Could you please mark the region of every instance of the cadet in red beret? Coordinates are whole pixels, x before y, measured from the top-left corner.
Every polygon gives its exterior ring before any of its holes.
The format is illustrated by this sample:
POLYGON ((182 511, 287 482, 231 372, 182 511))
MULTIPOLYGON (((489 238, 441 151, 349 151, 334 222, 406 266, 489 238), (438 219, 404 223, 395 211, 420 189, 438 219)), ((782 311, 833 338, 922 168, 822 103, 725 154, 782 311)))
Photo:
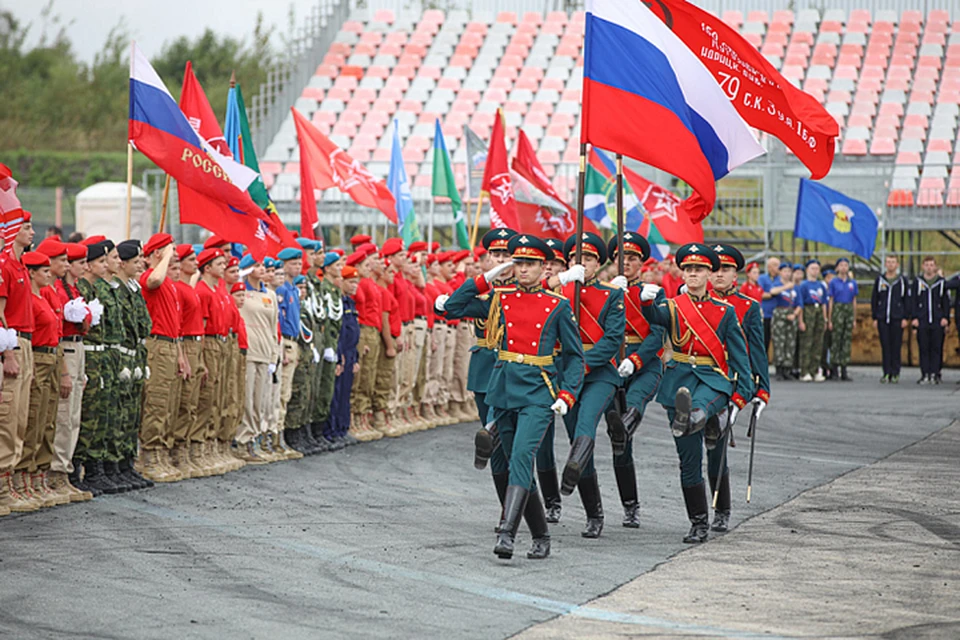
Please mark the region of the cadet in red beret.
POLYGON ((371 242, 371 236, 364 234, 358 234, 353 236, 350 240, 351 245, 354 247, 354 251, 359 246, 371 242))
POLYGON ((350 433, 363 442, 384 437, 380 432, 373 429, 373 399, 376 382, 376 368, 382 344, 380 333, 383 325, 382 300, 380 289, 371 277, 373 264, 377 259, 374 245, 367 242, 355 247, 355 255, 363 255, 354 265, 361 277, 355 296, 358 318, 360 327, 359 352, 359 371, 353 383, 350 403, 353 415, 350 423, 357 428, 350 433))
POLYGON ((229 252, 230 242, 222 238, 221 236, 214 234, 205 241, 203 245, 204 249, 208 249, 215 248, 219 249, 225 253, 229 252))

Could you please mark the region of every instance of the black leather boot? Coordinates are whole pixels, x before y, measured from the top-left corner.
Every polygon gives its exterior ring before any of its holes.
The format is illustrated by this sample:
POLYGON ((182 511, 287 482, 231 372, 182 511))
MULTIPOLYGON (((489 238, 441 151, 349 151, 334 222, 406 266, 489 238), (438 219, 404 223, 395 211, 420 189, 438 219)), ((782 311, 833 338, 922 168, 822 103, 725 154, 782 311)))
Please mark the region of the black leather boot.
POLYGON ((133 490, 138 487, 122 476, 118 462, 111 461, 107 462, 104 462, 104 471, 105 473, 112 483, 116 485, 120 493, 125 493, 133 490))
POLYGON ((126 459, 120 462, 121 475, 134 485, 139 489, 143 489, 153 487, 154 483, 140 475, 134 468, 130 459, 126 459))
POLYGON ((585 538, 599 538, 603 529, 604 517, 597 474, 585 478, 581 478, 578 484, 578 489, 587 518, 586 526, 580 535, 585 538))
POLYGON ((640 528, 638 492, 635 468, 631 461, 629 465, 620 467, 614 465, 614 470, 620 496, 624 511, 624 515, 622 525, 628 528, 640 528))
POLYGON ((515 537, 521 516, 524 512, 529 495, 529 490, 515 485, 507 486, 504 502, 504 519, 498 534, 498 539, 493 552, 501 559, 509 559, 513 558, 515 537))
POLYGON ((673 436, 678 438, 684 436, 689 432, 692 407, 692 398, 689 389, 685 387, 680 387, 677 392, 675 398, 675 413, 674 418, 671 424, 671 429, 673 436))
POLYGON ((319 422, 313 422, 309 427, 314 439, 322 450, 319 452, 334 451, 339 451, 345 448, 346 446, 345 442, 334 440, 334 442, 323 437, 323 424, 319 422))
POLYGON ((706 541, 708 537, 709 522, 708 504, 703 481, 698 484, 690 487, 683 487, 683 494, 687 512, 691 523, 691 527, 688 533, 683 539, 683 543, 701 543, 706 541))
POLYGON ((713 416, 706 420, 704 428, 704 438, 706 450, 711 451, 715 449, 721 436, 721 427, 720 423, 721 417, 725 422, 726 412, 721 412, 720 414, 713 416))
POLYGON ((629 407, 625 413, 621 414, 615 410, 611 410, 607 412, 606 417, 608 432, 613 448, 613 452, 615 456, 621 455, 625 452, 627 442, 631 439, 639 426, 642 419, 642 415, 636 407, 629 407))
POLYGON ((495 533, 499 533, 503 524, 504 516, 503 504, 504 504, 509 477, 508 471, 503 473, 493 473, 492 477, 501 507, 501 512, 500 519, 494 530, 495 533))
POLYGON ((89 484, 86 480, 86 478, 81 479, 81 472, 84 468, 84 463, 82 463, 78 460, 73 460, 74 472, 69 476, 70 482, 73 486, 82 491, 88 491, 95 497, 102 495, 103 492, 99 489, 89 484))
POLYGON ((843 365, 839 368, 841 369, 841 373, 840 380, 843 381, 851 381, 851 379, 848 374, 847 367, 846 365, 843 365))
POLYGON ((104 464, 102 460, 93 460, 85 464, 85 470, 86 472, 85 481, 87 485, 93 487, 102 493, 111 494, 117 494, 121 490, 110 479, 105 472, 104 468, 104 464))
POLYGON ((495 425, 489 430, 483 426, 475 433, 475 457, 474 464, 475 468, 481 470, 485 468, 497 444, 497 435, 495 429, 495 425))
POLYGON ((587 436, 579 436, 573 441, 567 462, 563 471, 560 491, 562 495, 571 495, 574 489, 578 484, 583 470, 592 456, 594 447, 594 441, 587 436))
POLYGON ((524 517, 532 537, 531 547, 527 554, 527 559, 546 559, 550 553, 550 536, 544 508, 537 491, 535 491, 530 493, 527 502, 524 512, 524 517))
POLYGON ((285 432, 285 439, 288 445, 295 450, 307 456, 307 447, 306 447, 302 437, 302 428, 298 428, 296 429, 287 429, 285 432))
POLYGON ((719 480, 719 490, 718 490, 716 477, 710 477, 711 494, 717 492, 717 502, 714 512, 714 519, 711 528, 712 531, 719 532, 728 532, 731 509, 731 501, 729 477, 729 473, 725 473, 719 480))
POLYGON ((329 450, 329 448, 318 442, 315 438, 309 423, 301 427, 301 436, 304 442, 306 449, 305 455, 315 455, 329 450))
POLYGON ((556 468, 543 471, 538 470, 538 475, 539 483, 545 509, 546 522, 550 523, 558 523, 561 515, 562 504, 556 468))

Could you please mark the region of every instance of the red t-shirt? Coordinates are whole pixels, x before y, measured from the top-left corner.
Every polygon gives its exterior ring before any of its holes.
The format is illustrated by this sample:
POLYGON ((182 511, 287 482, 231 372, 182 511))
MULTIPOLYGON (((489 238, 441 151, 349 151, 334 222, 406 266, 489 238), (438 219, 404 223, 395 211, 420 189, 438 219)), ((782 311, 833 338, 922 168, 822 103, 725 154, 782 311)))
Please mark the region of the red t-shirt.
POLYGON ((382 298, 380 292, 380 288, 369 278, 361 278, 358 285, 358 289, 355 297, 359 322, 362 325, 375 327, 379 332, 382 327, 382 298))
POLYGON ((413 286, 399 274, 395 274, 394 283, 388 288, 396 300, 398 305, 398 310, 401 322, 406 323, 412 321, 415 316, 415 302, 412 292, 413 286))
POLYGON ((740 293, 744 294, 759 303, 762 302, 763 288, 758 284, 752 284, 749 282, 745 282, 739 289, 740 293))
POLYGON ((200 301, 199 296, 196 290, 188 284, 178 280, 175 284, 176 289, 179 295, 181 314, 181 336, 203 336, 204 332, 203 317, 200 310, 200 301))
POLYGON ((387 288, 378 286, 381 295, 382 305, 382 313, 389 313, 389 327, 391 335, 395 338, 399 337, 401 333, 401 327, 402 323, 397 299, 394 296, 387 288))
POLYGON ((438 318, 436 314, 434 305, 436 298, 440 295, 434 283, 428 281, 425 285, 423 292, 427 303, 427 313, 426 313, 428 328, 432 328, 438 318))
MULTIPOLYGON (((439 280, 434 280, 434 285, 439 295, 451 295, 455 291, 457 287, 453 285, 454 281, 452 278, 450 282, 443 282, 439 280)), ((459 325, 460 321, 459 319, 453 319, 445 318, 448 325, 455 327, 459 325)))
POLYGON ((31 344, 36 347, 55 347, 59 345, 61 330, 61 319, 51 306, 48 295, 35 295, 31 293, 32 314, 34 319, 34 326, 32 334, 31 344))
POLYGON ((176 286, 169 277, 165 277, 160 286, 155 289, 148 289, 147 281, 154 269, 146 269, 139 279, 142 295, 146 303, 152 322, 152 334, 175 339, 181 337, 181 309, 176 286))
MULTIPOLYGON (((61 310, 71 299, 82 298, 81 294, 75 285, 65 284, 64 279, 55 279, 54 286, 61 310)), ((82 327, 82 323, 76 323, 63 320, 62 325, 62 337, 71 337, 77 335, 83 335, 82 327)), ((88 318, 90 316, 88 311, 88 318)))
POLYGON ((33 305, 31 301, 32 290, 28 272, 23 263, 12 255, 8 255, 0 268, 0 276, 2 280, 0 284, 0 298, 6 298, 6 304, 4 314, 7 327, 22 332, 32 332, 34 328, 33 305))
POLYGON ((426 296, 422 290, 413 285, 412 285, 410 290, 412 294, 414 302, 414 317, 418 318, 427 317, 428 304, 426 296))
POLYGON ((196 285, 196 289, 200 302, 200 315, 206 322, 204 331, 205 335, 211 335, 226 336, 229 329, 227 312, 225 308, 223 296, 219 294, 217 290, 212 289, 201 279, 196 285))

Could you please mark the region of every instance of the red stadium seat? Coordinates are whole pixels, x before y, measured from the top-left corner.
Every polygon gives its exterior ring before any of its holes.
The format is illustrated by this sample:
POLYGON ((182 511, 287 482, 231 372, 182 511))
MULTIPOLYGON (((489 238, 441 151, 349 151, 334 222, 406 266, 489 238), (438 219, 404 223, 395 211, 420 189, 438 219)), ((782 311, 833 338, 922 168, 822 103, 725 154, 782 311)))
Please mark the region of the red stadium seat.
POLYGON ((874 137, 871 143, 869 151, 870 155, 883 155, 888 156, 896 154, 896 145, 893 138, 879 137, 874 137))
POLYGON ((384 42, 376 52, 380 55, 387 55, 397 57, 401 56, 403 48, 402 44, 384 42))
POLYGON ((867 153, 867 144, 865 140, 852 140, 848 139, 843 141, 841 153, 844 155, 853 156, 865 156, 867 153))
POLYGON ((391 158, 391 148, 381 148, 377 147, 373 152, 372 161, 377 162, 390 162, 391 158))
POLYGON ((419 114, 422 110, 423 105, 419 100, 405 99, 400 102, 399 109, 400 111, 409 112, 416 114, 419 114))
POLYGON ((357 111, 351 111, 347 110, 340 114, 338 121, 338 123, 344 123, 359 126, 364 120, 364 114, 357 111))
POLYGON ((366 31, 360 35, 360 42, 364 44, 369 44, 378 45, 382 42, 383 38, 383 33, 379 32, 374 32, 366 31))
POLYGON ((507 23, 516 26, 518 22, 517 15, 515 12, 507 11, 501 11, 496 18, 496 23, 507 23))
POLYGON ((516 101, 506 101, 503 107, 504 112, 525 114, 527 111, 527 105, 524 103, 516 101))
POLYGON ((417 120, 418 124, 434 124, 437 118, 441 118, 443 114, 436 112, 428 112, 424 111, 419 114, 417 120))
POLYGON ((897 153, 895 164, 898 165, 902 165, 915 166, 921 163, 920 152, 902 152, 897 153))
POLYGON ((501 90, 506 92, 512 89, 514 85, 514 83, 512 79, 505 77, 493 77, 487 86, 489 91, 491 89, 501 90))
POLYGON ((299 173, 299 162, 287 162, 284 166, 283 173, 294 174, 299 173))
POLYGON ((310 86, 304 88, 301 94, 301 97, 311 99, 317 100, 318 102, 323 100, 325 93, 323 89, 315 87, 308 87, 310 86))
POLYGON ((739 29, 742 25, 744 20, 742 12, 737 10, 728 10, 723 12, 721 20, 735 29, 739 29))
POLYGON ((331 125, 331 126, 335 124, 337 120, 337 114, 327 111, 321 111, 319 110, 314 112, 311 118, 311 122, 314 124, 318 124, 323 123, 331 125))
POLYGON ((461 82, 458 78, 448 77, 442 77, 437 82, 436 89, 447 89, 455 92, 459 92, 461 87, 461 82))
POLYGON ((853 127, 860 127, 871 128, 872 123, 872 119, 869 115, 861 114, 851 114, 848 119, 846 125, 848 128, 853 127))
POLYGON ((370 161, 371 153, 371 149, 361 148, 351 145, 347 152, 352 158, 358 162, 366 163, 370 161))
POLYGON ((890 207, 905 207, 914 205, 914 195, 911 190, 892 190, 889 195, 887 201, 887 205, 890 207))
POLYGON ((338 100, 347 101, 351 98, 352 92, 351 90, 346 88, 340 87, 335 87, 330 89, 327 95, 328 98, 338 100))

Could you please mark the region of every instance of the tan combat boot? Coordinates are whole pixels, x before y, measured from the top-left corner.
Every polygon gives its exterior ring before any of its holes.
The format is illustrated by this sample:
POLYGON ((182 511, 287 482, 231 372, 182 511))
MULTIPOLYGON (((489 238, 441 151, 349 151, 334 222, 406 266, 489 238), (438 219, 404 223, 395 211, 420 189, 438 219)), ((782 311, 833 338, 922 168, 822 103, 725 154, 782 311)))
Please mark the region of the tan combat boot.
POLYGON ((172 464, 180 473, 184 479, 200 477, 197 470, 191 466, 187 449, 184 445, 175 445, 169 452, 170 460, 172 464))
POLYGON ((11 511, 10 506, 12 499, 9 493, 8 481, 6 477, 6 473, 2 473, 0 476, 0 517, 10 515, 11 511))
POLYGON ((188 455, 193 466, 197 469, 198 477, 206 477, 211 475, 206 464, 202 443, 190 441, 186 446, 188 446, 188 455))
POLYGON ((285 459, 301 459, 304 457, 303 453, 295 450, 286 443, 284 432, 281 432, 275 436, 275 448, 287 458, 285 459))
POLYGON ((216 450, 217 444, 217 440, 205 440, 202 444, 204 450, 206 463, 206 468, 210 475, 224 475, 227 471, 226 465, 220 460, 216 450))
POLYGON ((13 471, 12 478, 11 490, 15 491, 37 509, 54 506, 53 500, 46 500, 34 493, 30 485, 28 472, 23 471, 13 471))
POLYGON ((438 426, 446 426, 450 424, 452 419, 450 415, 447 411, 445 404, 440 403, 434 406, 434 412, 437 417, 437 422, 438 426))
POLYGON ((371 440, 370 436, 366 431, 362 429, 359 416, 355 414, 351 414, 350 426, 348 429, 348 433, 360 442, 367 442, 371 440))
POLYGON ((0 491, 1 504, 11 512, 18 513, 23 513, 37 511, 40 507, 36 504, 25 497, 16 489, 13 471, 9 469, 0 475, 0 484, 3 487, 0 491))
POLYGON ((66 499, 65 504, 70 502, 77 501, 72 499, 72 493, 68 487, 67 477, 66 473, 51 470, 46 473, 46 485, 55 495, 66 499))
POLYGON ((47 484, 46 472, 40 470, 29 475, 31 487, 35 493, 46 499, 52 500, 52 506, 60 506, 70 503, 69 496, 55 491, 47 484))
MULTIPOLYGON (((92 492, 82 490, 73 485, 70 481, 68 474, 61 472, 58 473, 62 473, 63 477, 64 486, 69 496, 71 502, 83 502, 92 500, 93 496, 92 492)), ((50 472, 52 474, 58 472, 50 472)))
POLYGON ((135 467, 140 475, 154 482, 168 482, 169 473, 158 463, 158 451, 155 449, 147 449, 141 448, 135 467))

